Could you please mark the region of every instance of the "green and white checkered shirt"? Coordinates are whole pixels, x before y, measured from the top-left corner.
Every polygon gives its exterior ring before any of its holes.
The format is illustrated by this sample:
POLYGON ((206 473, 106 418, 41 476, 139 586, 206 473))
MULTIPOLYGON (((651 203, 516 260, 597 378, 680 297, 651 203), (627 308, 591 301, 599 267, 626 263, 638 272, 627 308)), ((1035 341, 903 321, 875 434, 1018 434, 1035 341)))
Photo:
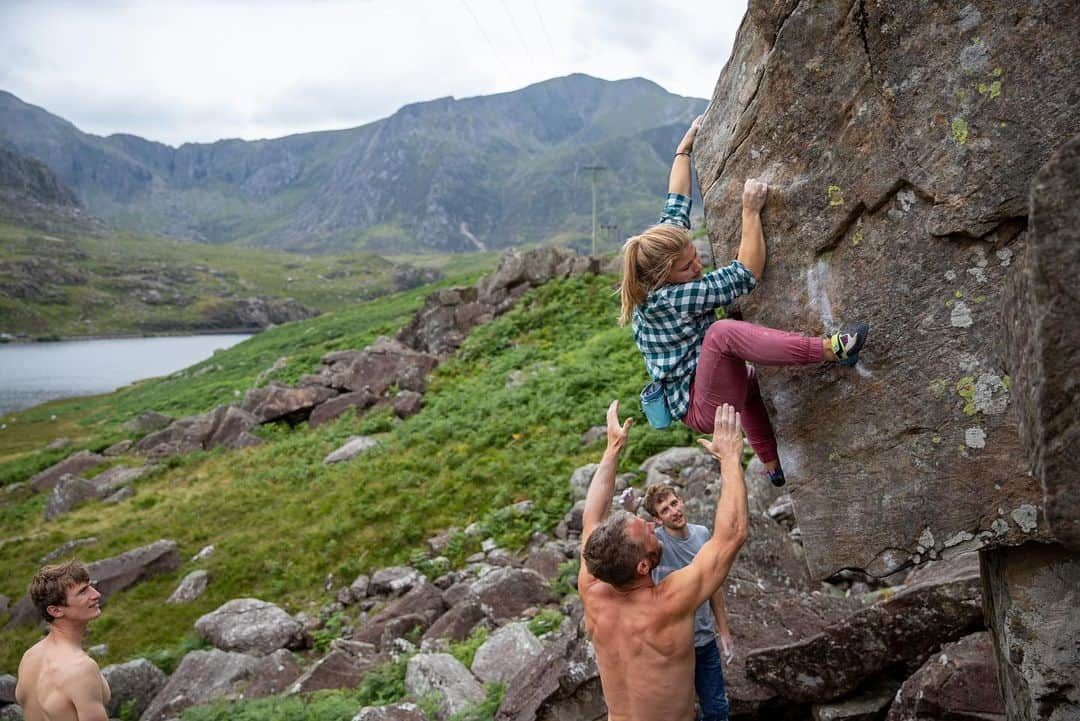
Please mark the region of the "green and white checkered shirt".
MULTIPOLYGON (((688 411, 690 402, 690 388, 706 331, 716 319, 715 310, 755 288, 756 280, 751 272, 737 259, 726 266, 705 274, 702 278, 679 284, 668 284, 650 293, 642 303, 634 309, 632 320, 634 339, 644 359, 648 372, 653 380, 662 382, 672 418, 682 419, 688 411)), ((691 198, 675 193, 668 193, 659 223, 675 224, 690 229, 691 198)))

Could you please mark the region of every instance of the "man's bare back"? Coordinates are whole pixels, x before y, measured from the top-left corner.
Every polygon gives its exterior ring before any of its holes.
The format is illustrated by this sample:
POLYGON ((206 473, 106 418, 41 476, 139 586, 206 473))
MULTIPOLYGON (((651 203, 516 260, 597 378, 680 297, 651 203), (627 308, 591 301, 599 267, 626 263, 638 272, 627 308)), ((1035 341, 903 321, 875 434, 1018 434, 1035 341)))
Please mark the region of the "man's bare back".
POLYGON ((691 721, 694 716, 694 611, 718 591, 747 535, 748 521, 745 485, 741 466, 742 436, 738 414, 727 404, 717 410, 713 440, 700 442, 720 463, 725 486, 716 510, 713 534, 690 564, 672 573, 659 587, 653 583, 652 574, 663 551, 652 524, 625 511, 610 515, 619 455, 626 442, 632 420, 619 425, 617 400, 610 405, 607 416, 608 445, 591 481, 582 518, 582 562, 577 582, 584 610, 586 630, 596 653, 610 721, 691 721))
POLYGON ((694 712, 693 672, 695 663, 693 640, 693 617, 685 614, 675 618, 666 615, 659 587, 643 587, 625 593, 599 580, 591 579, 580 589, 584 603, 586 630, 596 652, 610 721, 647 720, 680 721, 692 719, 694 712))
POLYGON ((110 690, 95 661, 81 649, 46 638, 33 646, 25 653, 19 666, 16 698, 23 711, 27 721, 85 721, 77 712, 76 699, 88 695, 98 695, 105 704, 110 699, 110 690))

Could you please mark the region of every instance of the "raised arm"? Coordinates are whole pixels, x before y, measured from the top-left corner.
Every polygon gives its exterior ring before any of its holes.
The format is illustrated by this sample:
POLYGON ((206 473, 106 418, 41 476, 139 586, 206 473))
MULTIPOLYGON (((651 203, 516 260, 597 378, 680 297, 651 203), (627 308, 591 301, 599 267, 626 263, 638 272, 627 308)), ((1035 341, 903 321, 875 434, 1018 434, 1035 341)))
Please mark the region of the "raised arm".
POLYGON ((614 400, 610 405, 607 412, 607 445, 598 468, 593 477, 588 488, 582 520, 583 526, 581 545, 583 550, 592 530, 607 517, 612 501, 619 456, 627 440, 629 430, 634 421, 630 416, 620 425, 618 418, 618 401, 614 400))
POLYGON ((669 177, 668 192, 691 196, 691 167, 690 156, 697 133, 702 121, 703 116, 699 115, 691 124, 676 149, 669 177))
POLYGON ((669 611, 673 615, 691 612, 713 596, 726 578, 738 551, 747 538, 748 532, 747 494, 741 463, 743 439, 739 416, 732 406, 724 404, 716 412, 713 438, 708 441, 702 439, 698 442, 720 461, 723 483, 721 497, 717 506, 712 537, 701 548, 690 565, 671 574, 659 588, 664 588, 669 611))
POLYGON ((745 181, 742 199, 742 224, 740 245, 737 258, 754 276, 756 280, 760 280, 763 274, 766 258, 766 251, 762 224, 760 214, 764 206, 768 190, 766 182, 751 178, 745 181))

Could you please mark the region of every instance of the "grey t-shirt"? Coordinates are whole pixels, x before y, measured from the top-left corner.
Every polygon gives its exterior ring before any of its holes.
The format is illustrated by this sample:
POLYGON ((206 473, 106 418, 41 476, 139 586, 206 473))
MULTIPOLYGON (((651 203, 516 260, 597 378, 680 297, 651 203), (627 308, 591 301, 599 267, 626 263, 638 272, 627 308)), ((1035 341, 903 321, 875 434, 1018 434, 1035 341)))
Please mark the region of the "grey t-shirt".
MULTIPOLYGON (((687 523, 689 534, 685 540, 671 535, 662 527, 658 527, 655 532, 663 547, 660 563, 652 572, 653 581, 658 584, 671 573, 690 564, 694 557, 711 535, 710 531, 704 526, 687 523)), ((715 640, 715 622, 710 603, 706 601, 695 612, 694 641, 695 646, 701 646, 715 640)))

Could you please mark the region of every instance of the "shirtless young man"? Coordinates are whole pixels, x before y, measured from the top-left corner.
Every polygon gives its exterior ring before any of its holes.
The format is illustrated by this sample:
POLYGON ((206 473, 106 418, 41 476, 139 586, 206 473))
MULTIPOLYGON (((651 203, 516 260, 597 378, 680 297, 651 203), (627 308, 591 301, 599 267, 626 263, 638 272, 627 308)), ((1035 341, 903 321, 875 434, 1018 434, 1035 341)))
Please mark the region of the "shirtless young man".
POLYGON ((717 408, 712 441, 699 441, 720 463, 724 486, 716 512, 713 534, 689 565, 672 573, 661 585, 654 584, 651 573, 661 558, 662 548, 650 523, 622 510, 608 517, 613 494, 618 457, 626 442, 632 419, 618 423, 618 402, 613 402, 607 412, 608 445, 588 490, 583 516, 582 563, 578 583, 584 609, 586 629, 596 653, 609 721, 691 721, 694 717, 694 617, 696 609, 718 591, 748 533, 747 497, 741 464, 743 439, 738 415, 729 404, 717 408))
POLYGON ((109 688, 95 661, 83 651, 81 644, 87 625, 101 614, 99 603, 101 594, 92 586, 87 568, 77 560, 63 564, 43 567, 34 577, 28 589, 31 599, 45 621, 49 623, 49 634, 25 653, 19 665, 15 699, 23 710, 26 721, 107 721, 106 705, 110 696, 109 688))

